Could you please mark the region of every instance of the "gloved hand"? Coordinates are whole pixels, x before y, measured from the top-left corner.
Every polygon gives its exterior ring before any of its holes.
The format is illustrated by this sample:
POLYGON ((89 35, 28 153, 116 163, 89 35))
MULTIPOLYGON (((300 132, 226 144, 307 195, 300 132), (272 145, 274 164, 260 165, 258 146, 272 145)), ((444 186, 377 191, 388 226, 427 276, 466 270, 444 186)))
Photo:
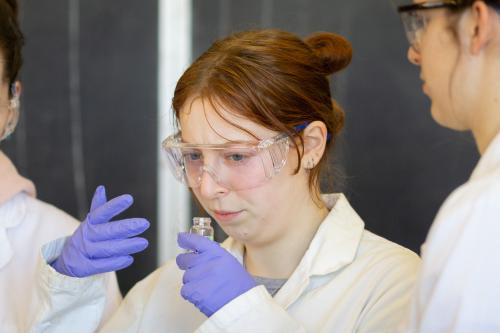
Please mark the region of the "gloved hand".
POLYGON ((132 264, 133 258, 129 255, 143 250, 148 246, 148 242, 145 238, 135 237, 149 228, 149 222, 142 218, 132 218, 109 222, 110 219, 124 211, 132 205, 134 199, 129 195, 122 195, 107 202, 104 186, 98 186, 92 200, 90 211, 86 218, 66 242, 60 255, 51 265, 58 272, 65 275, 75 277, 84 277, 100 273, 113 271, 122 269, 132 264))
POLYGON ((193 304, 203 313, 209 317, 230 301, 256 286, 255 281, 233 255, 223 248, 217 243, 197 234, 185 233, 178 234, 178 243, 181 248, 193 251, 194 252, 184 253, 177 256, 176 261, 178 266, 181 270, 185 270, 183 277, 183 286, 181 289, 181 296, 193 304))

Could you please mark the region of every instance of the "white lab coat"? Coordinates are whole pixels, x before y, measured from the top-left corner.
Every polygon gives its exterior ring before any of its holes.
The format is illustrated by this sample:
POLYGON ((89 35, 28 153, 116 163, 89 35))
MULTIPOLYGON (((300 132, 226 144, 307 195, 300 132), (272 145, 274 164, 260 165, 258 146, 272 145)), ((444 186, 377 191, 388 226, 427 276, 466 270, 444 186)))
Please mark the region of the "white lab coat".
MULTIPOLYGON (((0 150, 0 301, 0 333, 7 333, 27 332, 35 320, 37 314, 47 305, 42 301, 46 298, 42 295, 55 292, 45 288, 41 277, 50 278, 49 274, 42 272, 47 266, 41 264, 40 248, 44 244, 56 238, 71 234, 78 225, 78 221, 62 211, 35 198, 35 189, 32 183, 19 175, 9 159, 0 150)), ((122 299, 118 289, 115 275, 111 274, 103 279, 106 283, 107 303, 103 308, 107 316, 116 309, 122 299)), ((58 275, 60 285, 63 280, 74 279, 58 275)), ((96 321, 98 325, 101 317, 96 321)))
MULTIPOLYGON (((241 295, 227 304, 208 319, 191 304, 179 296, 183 272, 178 269, 174 261, 170 261, 137 284, 128 294, 118 310, 101 332, 301 332, 354 332, 387 333, 394 332, 406 311, 420 261, 417 255, 402 247, 364 230, 364 224, 342 194, 325 196, 330 212, 319 228, 301 262, 288 280, 272 299, 263 286, 258 286, 241 295)), ((68 321, 46 313, 39 324, 47 329, 39 332, 90 332, 79 329, 91 314, 102 311, 101 307, 67 299, 66 309, 53 309, 72 315, 68 321), (59 325, 51 324, 55 319, 59 325)), ((243 246, 229 237, 222 245, 242 262, 243 246)))
POLYGON ((500 132, 486 150, 468 181, 457 189, 449 196, 437 215, 425 243, 422 247, 423 265, 418 280, 416 294, 412 301, 410 317, 406 332, 445 333, 479 333, 500 332, 500 159, 500 132))

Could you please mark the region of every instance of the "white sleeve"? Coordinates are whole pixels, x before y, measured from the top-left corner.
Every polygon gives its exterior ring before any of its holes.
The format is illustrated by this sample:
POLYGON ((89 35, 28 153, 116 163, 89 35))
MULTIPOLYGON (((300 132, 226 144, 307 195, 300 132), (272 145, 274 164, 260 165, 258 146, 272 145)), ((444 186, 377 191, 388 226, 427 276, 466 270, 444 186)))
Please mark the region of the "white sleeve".
POLYGON ((117 310, 105 324, 99 332, 102 333, 123 333, 140 332, 142 320, 143 320, 144 310, 150 296, 154 291, 158 281, 159 274, 152 273, 145 280, 140 281, 129 291, 117 310))
MULTIPOLYGON (((33 333, 64 333, 68 332, 77 333, 89 333, 94 332, 100 323, 105 310, 108 286, 113 284, 113 278, 108 278, 109 274, 100 274, 84 278, 69 277, 58 273, 48 264, 59 256, 67 238, 61 238, 46 244, 42 247, 38 270, 39 277, 38 281, 37 292, 41 305, 35 320, 29 331, 33 333)), ((111 302, 107 302, 109 307, 113 306, 115 299, 111 302)))
POLYGON ((424 264, 412 310, 407 332, 435 332, 458 333, 473 332, 477 333, 490 332, 500 332, 500 288, 498 282, 500 278, 500 267, 498 260, 500 245, 498 238, 500 231, 500 186, 492 187, 465 188, 451 196, 444 205, 432 227, 423 256, 424 264))
POLYGON ((200 326, 195 333, 224 332, 285 332, 289 333, 298 332, 306 332, 306 330, 279 305, 273 299, 266 290, 264 286, 260 285, 250 290, 231 301, 215 313, 200 326))
POLYGON ((104 311, 101 321, 99 325, 99 328, 103 326, 112 316, 116 312, 120 305, 123 299, 118 283, 117 278, 115 272, 112 272, 104 274, 105 278, 106 300, 104 311))

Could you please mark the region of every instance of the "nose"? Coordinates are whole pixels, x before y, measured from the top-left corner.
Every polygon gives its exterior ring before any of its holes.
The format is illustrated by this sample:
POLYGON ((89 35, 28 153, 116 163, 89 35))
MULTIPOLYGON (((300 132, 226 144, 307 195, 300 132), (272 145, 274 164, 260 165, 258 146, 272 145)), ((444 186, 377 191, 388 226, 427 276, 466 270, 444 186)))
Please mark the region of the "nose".
POLYGON ((411 45, 408 49, 407 56, 408 60, 413 64, 419 66, 420 64, 420 53, 412 46, 411 45))
POLYGON ((216 174, 213 171, 206 167, 204 167, 202 173, 200 182, 199 191, 200 195, 208 199, 211 199, 221 197, 227 194, 230 191, 226 187, 222 186, 218 181, 216 174))

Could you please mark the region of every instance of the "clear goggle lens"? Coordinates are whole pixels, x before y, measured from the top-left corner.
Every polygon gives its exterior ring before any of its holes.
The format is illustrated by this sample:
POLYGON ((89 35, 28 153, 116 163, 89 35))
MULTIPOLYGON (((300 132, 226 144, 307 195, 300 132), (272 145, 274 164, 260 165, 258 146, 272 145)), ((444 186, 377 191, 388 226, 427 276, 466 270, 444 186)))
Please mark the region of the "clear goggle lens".
POLYGON ((401 18, 409 44, 417 50, 420 48, 420 42, 423 31, 424 32, 428 22, 428 18, 425 11, 409 11, 407 12, 403 12, 400 14, 401 18))
POLYGON ((168 164, 175 178, 192 188, 198 188, 201 184, 204 174, 209 174, 215 182, 231 190, 241 190, 254 188, 263 184, 281 171, 286 162, 290 144, 288 136, 281 134, 272 138, 263 140, 254 144, 246 143, 233 143, 217 145, 192 144, 182 143, 180 139, 180 133, 166 139, 162 144, 167 157, 168 164))
POLYGON ((445 8, 456 9, 465 5, 465 1, 453 0, 432 1, 420 2, 409 2, 406 0, 392 0, 396 6, 402 20, 408 41, 413 48, 418 51, 420 47, 421 38, 429 22, 429 16, 433 11, 435 9, 445 8))
POLYGON ((0 129, 0 141, 2 141, 9 137, 14 131, 17 125, 19 118, 19 107, 20 103, 19 101, 19 97, 14 95, 14 97, 10 99, 7 105, 0 105, 0 107, 5 108, 7 112, 11 113, 10 118, 6 125, 4 129, 0 129))

